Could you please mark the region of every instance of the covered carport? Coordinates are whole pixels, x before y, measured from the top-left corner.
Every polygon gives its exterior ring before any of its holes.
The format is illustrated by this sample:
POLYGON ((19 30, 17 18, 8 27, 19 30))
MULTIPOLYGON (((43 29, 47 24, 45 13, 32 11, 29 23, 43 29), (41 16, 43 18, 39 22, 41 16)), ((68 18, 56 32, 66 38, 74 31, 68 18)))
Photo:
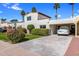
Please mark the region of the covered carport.
POLYGON ((71 36, 72 35, 75 35, 75 24, 71 23, 69 24, 58 24, 50 25, 50 26, 52 33, 53 34, 57 34, 57 30, 62 26, 66 26, 69 27, 70 31, 71 36))
POLYGON ((76 36, 78 36, 79 34, 79 17, 74 18, 68 19, 63 20, 65 19, 61 20, 53 20, 49 22, 51 31, 51 34, 57 34, 57 29, 61 26, 68 26, 70 28, 70 32, 72 32, 69 34, 72 34, 76 36))

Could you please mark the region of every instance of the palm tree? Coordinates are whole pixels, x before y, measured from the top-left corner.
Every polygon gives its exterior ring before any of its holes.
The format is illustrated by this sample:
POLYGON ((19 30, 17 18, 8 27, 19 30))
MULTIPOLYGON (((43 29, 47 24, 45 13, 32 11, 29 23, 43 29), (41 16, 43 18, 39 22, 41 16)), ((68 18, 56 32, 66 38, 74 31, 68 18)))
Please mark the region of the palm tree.
POLYGON ((19 21, 16 19, 12 19, 11 22, 14 23, 14 27, 16 30, 16 23, 19 21))
POLYGON ((57 11, 59 7, 60 9, 60 4, 59 3, 55 3, 54 6, 55 11, 56 9, 56 15, 55 16, 57 20, 58 18, 58 11, 57 11))
POLYGON ((37 12, 36 8, 34 7, 32 7, 32 12, 37 12))
POLYGON ((74 3, 70 3, 70 4, 72 7, 72 17, 74 17, 74 3))
POLYGON ((22 19, 24 22, 24 17, 26 13, 25 12, 24 10, 21 11, 22 19))

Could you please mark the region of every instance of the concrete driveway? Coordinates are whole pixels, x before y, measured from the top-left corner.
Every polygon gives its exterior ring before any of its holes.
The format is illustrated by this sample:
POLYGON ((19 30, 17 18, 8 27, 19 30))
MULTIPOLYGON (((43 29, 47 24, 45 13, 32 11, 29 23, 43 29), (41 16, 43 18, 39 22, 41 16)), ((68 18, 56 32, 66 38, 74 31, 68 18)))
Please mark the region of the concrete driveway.
POLYGON ((67 49, 69 44, 71 41, 73 36, 64 36, 50 35, 52 36, 48 36, 36 39, 24 42, 17 44, 1 43, 0 41, 0 55, 10 55, 8 56, 13 55, 24 55, 24 56, 28 55, 31 56, 29 55, 34 56, 63 56, 65 53, 67 49), (1 47, 2 44, 2 49, 1 47))

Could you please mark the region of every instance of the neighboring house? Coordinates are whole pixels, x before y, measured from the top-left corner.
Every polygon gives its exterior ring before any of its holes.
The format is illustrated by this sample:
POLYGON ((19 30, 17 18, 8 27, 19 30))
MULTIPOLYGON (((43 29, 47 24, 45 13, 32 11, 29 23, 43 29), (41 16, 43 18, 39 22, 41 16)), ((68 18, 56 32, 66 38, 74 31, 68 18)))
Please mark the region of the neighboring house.
POLYGON ((8 27, 9 26, 9 22, 5 22, 7 21, 3 22, 1 19, 0 22, 0 27, 8 27))

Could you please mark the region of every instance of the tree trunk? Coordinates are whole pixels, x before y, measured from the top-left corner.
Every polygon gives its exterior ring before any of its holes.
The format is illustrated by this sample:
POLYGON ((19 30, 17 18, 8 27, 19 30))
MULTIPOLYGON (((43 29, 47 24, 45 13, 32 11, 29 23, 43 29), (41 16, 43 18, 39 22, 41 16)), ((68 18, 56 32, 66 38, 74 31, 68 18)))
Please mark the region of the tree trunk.
POLYGON ((74 16, 74 4, 72 4, 72 19, 74 16))
POLYGON ((16 29, 16 23, 14 23, 15 31, 16 29))
POLYGON ((58 19, 57 10, 56 8, 56 21, 58 19))
POLYGON ((24 16, 22 16, 23 21, 24 23, 24 16))

